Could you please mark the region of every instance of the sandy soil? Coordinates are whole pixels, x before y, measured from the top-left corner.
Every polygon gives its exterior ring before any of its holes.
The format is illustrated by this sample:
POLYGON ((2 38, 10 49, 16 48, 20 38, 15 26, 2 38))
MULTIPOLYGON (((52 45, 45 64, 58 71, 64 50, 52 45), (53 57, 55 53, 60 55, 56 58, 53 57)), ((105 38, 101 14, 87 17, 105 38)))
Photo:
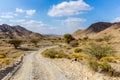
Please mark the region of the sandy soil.
MULTIPOLYGON (((115 78, 106 76, 103 74, 99 74, 101 73, 94 72, 91 70, 90 69, 87 63, 84 61, 79 62, 73 61, 66 59, 54 59, 56 60, 51 60, 52 62, 58 66, 59 66, 59 67, 63 72, 69 80, 120 80, 120 78, 115 78)), ((120 65, 119 66, 120 68, 120 65)))

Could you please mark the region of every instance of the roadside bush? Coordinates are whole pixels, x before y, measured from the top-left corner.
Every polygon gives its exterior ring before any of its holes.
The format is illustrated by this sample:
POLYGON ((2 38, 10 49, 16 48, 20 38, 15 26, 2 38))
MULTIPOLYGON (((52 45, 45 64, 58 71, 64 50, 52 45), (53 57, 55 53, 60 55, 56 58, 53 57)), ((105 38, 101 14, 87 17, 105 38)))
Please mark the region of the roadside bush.
POLYGON ((12 59, 13 58, 2 58, 4 59, 0 59, 0 63, 4 64, 5 65, 9 65, 9 64, 12 59))
POLYGON ((56 58, 67 58, 68 55, 63 52, 59 52, 56 56, 56 58))
POLYGON ((98 60, 102 58, 103 57, 105 57, 113 55, 113 53, 117 52, 116 51, 113 47, 106 45, 92 44, 88 47, 86 47, 84 51, 94 57, 98 59, 98 60))
POLYGON ((68 55, 63 52, 60 52, 53 49, 48 49, 43 52, 42 51, 42 55, 45 57, 52 58, 66 58, 67 56, 68 55))
POLYGON ((68 58, 70 59, 74 59, 76 61, 89 59, 89 57, 88 56, 83 54, 76 53, 74 54, 70 54, 68 58))
POLYGON ((9 57, 12 58, 17 58, 25 54, 21 52, 22 53, 18 53, 10 54, 9 57))
POLYGON ((48 49, 46 50, 42 53, 44 57, 53 58, 55 58, 58 53, 58 52, 53 49, 48 49))
POLYGON ((90 61, 89 64, 90 68, 96 72, 104 73, 109 76, 120 77, 120 73, 116 71, 116 70, 111 67, 112 66, 107 63, 103 63, 95 61, 90 61))
POLYGON ((120 57, 116 56, 112 56, 114 57, 104 57, 100 59, 100 61, 107 62, 117 63, 120 62, 120 57))
POLYGON ((78 48, 75 48, 74 51, 75 53, 79 53, 82 52, 82 49, 78 48))

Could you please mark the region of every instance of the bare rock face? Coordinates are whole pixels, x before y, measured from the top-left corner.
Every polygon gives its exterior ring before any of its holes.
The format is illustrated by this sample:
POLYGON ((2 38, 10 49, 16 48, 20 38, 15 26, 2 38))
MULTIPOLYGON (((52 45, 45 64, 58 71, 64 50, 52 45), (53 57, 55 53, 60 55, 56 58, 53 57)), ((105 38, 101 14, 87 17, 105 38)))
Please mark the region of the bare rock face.
POLYGON ((19 26, 12 26, 5 24, 1 25, 0 26, 0 37, 2 38, 15 39, 13 38, 17 39, 15 38, 20 39, 28 39, 33 37, 40 38, 43 36, 41 34, 30 31, 18 25, 19 26))

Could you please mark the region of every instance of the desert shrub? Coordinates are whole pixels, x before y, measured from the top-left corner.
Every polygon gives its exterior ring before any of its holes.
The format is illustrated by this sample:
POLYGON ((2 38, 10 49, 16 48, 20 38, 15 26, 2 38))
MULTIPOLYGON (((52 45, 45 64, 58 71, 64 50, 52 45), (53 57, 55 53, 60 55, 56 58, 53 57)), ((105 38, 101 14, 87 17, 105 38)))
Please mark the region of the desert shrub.
POLYGON ((97 58, 98 59, 102 59, 100 58, 105 57, 113 55, 113 53, 117 52, 116 51, 113 47, 106 45, 92 44, 90 46, 85 48, 84 51, 92 56, 97 58))
POLYGON ((70 34, 65 34, 64 37, 65 42, 69 44, 71 41, 75 40, 75 38, 70 34))
POLYGON ((0 53, 0 58, 5 58, 5 55, 1 55, 0 53))
POLYGON ((106 41, 110 41, 113 37, 111 34, 109 35, 104 36, 104 40, 106 41))
POLYGON ((16 50, 18 47, 19 47, 22 42, 21 40, 13 39, 15 40, 11 40, 7 43, 13 44, 16 50))
POLYGON ((77 47, 79 43, 78 42, 77 40, 74 40, 69 43, 71 47, 77 47))
POLYGON ((63 52, 59 52, 56 56, 56 58, 67 58, 68 55, 63 52))
POLYGON ((21 52, 22 53, 18 53, 10 54, 9 57, 12 58, 17 58, 25 54, 21 52))
POLYGON ((96 39, 97 42, 106 41, 108 42, 109 41, 114 37, 111 35, 107 35, 102 38, 100 38, 96 39))
POLYGON ((13 58, 2 58, 4 59, 0 59, 0 63, 4 64, 5 65, 9 65, 9 64, 12 59, 13 58))
POLYGON ((48 49, 44 51, 43 50, 42 54, 44 57, 53 58, 66 58, 67 56, 67 54, 63 53, 65 52, 55 50, 53 49, 48 49))
POLYGON ((37 45, 37 44, 39 41, 39 39, 31 39, 31 41, 36 47, 37 45))
POLYGON ((104 41, 104 38, 100 38, 96 39, 97 42, 101 42, 104 41))
POLYGON ((104 57, 100 59, 100 61, 107 62, 111 62, 115 63, 120 62, 120 57, 116 56, 112 56, 114 57, 104 57))
POLYGON ((53 49, 48 49, 46 50, 42 53, 44 57, 55 58, 58 53, 58 52, 53 49))
POLYGON ((104 73, 109 76, 119 77, 120 75, 120 73, 116 71, 116 70, 111 67, 112 66, 107 63, 103 63, 105 62, 101 63, 103 62, 91 61, 89 63, 90 68, 95 71, 97 72, 104 73))
POLYGON ((68 56, 69 59, 74 59, 76 61, 89 59, 89 57, 87 55, 83 54, 76 53, 74 54, 69 54, 69 58, 68 56))
POLYGON ((75 48, 74 51, 75 53, 79 53, 82 52, 82 49, 78 48, 75 48))

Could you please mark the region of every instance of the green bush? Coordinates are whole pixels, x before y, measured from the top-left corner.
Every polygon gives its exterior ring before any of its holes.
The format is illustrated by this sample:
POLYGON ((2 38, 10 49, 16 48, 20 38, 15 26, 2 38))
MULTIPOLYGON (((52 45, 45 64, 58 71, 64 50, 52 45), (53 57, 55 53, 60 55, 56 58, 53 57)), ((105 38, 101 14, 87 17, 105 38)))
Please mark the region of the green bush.
POLYGON ((11 40, 7 43, 13 44, 16 50, 18 47, 19 47, 22 42, 21 40, 13 39, 15 40, 11 40))
POLYGON ((75 38, 70 34, 65 34, 64 37, 65 42, 69 44, 71 41, 75 40, 75 38))
POLYGON ((107 63, 103 63, 95 61, 90 61, 89 64, 90 68, 95 71, 97 72, 104 73, 107 75, 116 77, 120 77, 120 73, 116 71, 116 70, 111 67, 112 66, 107 63))
POLYGON ((63 52, 59 52, 56 56, 56 58, 67 58, 68 55, 63 52))
POLYGON ((44 57, 55 58, 58 53, 58 52, 53 49, 48 49, 46 50, 42 53, 44 57))
POLYGON ((76 54, 71 54, 67 57, 70 59, 74 59, 75 61, 84 60, 89 60, 89 57, 87 55, 83 54, 75 53, 76 54))
POLYGON ((46 50, 42 53, 44 57, 53 58, 66 58, 67 56, 68 55, 63 52, 57 51, 53 49, 48 49, 46 50))
POLYGON ((107 62, 117 63, 120 62, 120 56, 113 56, 109 57, 104 57, 100 59, 100 61, 107 62))
POLYGON ((75 54, 76 53, 79 53, 83 51, 81 50, 83 49, 78 48, 74 49, 75 54))
POLYGON ((116 51, 113 47, 106 45, 92 44, 88 47, 86 47, 84 51, 89 54, 92 55, 92 56, 97 58, 98 60, 102 58, 103 57, 105 57, 113 55, 113 53, 117 52, 116 51))
POLYGON ((36 47, 37 45, 37 43, 41 40, 37 39, 32 39, 31 41, 36 47))

